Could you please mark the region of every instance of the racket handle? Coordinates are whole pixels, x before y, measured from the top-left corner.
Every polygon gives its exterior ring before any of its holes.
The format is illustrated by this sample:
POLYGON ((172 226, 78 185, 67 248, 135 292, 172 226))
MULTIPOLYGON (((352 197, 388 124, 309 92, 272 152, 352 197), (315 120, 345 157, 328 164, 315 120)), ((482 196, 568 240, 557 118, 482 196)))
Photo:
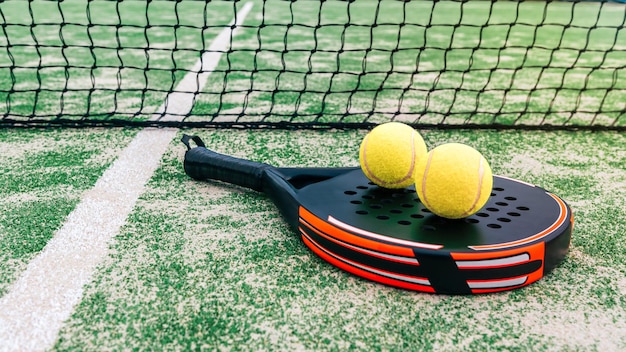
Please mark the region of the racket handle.
POLYGON ((184 135, 181 140, 186 145, 188 149, 185 155, 184 164, 185 173, 196 180, 217 180, 249 188, 261 192, 263 191, 263 179, 267 169, 272 169, 273 167, 267 164, 247 160, 233 157, 217 153, 206 148, 203 142, 199 137, 184 135), (189 140, 193 140, 197 146, 192 148, 189 140))

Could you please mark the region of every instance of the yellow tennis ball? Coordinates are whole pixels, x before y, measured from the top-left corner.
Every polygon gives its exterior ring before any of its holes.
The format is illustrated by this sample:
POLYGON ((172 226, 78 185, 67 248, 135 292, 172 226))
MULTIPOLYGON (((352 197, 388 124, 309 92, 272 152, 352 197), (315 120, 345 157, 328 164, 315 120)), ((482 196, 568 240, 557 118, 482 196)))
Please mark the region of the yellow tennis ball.
POLYGON ((421 135, 414 129, 408 125, 398 122, 389 122, 377 126, 368 133, 361 142, 359 156, 361 168, 369 180, 382 187, 389 188, 403 188, 414 184, 414 171, 417 160, 423 158, 427 152, 427 148, 421 135))
POLYGON ((416 169, 415 187, 419 198, 426 208, 435 214, 445 218, 456 219, 467 217, 475 213, 485 205, 491 193, 493 185, 493 178, 491 169, 486 159, 475 148, 459 143, 447 143, 439 146, 431 150, 425 157, 418 161, 416 169))

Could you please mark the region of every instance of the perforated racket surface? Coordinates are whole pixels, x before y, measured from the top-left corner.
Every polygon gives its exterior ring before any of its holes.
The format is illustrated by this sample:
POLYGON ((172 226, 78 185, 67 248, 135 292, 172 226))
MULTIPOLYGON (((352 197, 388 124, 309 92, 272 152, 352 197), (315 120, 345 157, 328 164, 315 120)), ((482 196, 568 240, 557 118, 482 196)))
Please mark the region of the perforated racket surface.
POLYGON ((183 141, 189 148, 185 156, 184 166, 187 174, 198 180, 214 179, 262 191, 269 195, 288 222, 312 251, 328 262, 355 275, 384 284, 424 292, 454 294, 473 294, 502 291, 522 287, 539 280, 563 260, 568 250, 574 218, 569 207, 561 198, 541 188, 522 182, 495 175, 493 191, 487 204, 476 214, 461 220, 448 220, 431 214, 420 202, 413 188, 394 190, 385 189, 372 184, 358 168, 277 168, 264 164, 218 154, 207 149, 198 137, 184 136, 183 141), (192 138, 198 146, 191 149, 189 142, 192 138))

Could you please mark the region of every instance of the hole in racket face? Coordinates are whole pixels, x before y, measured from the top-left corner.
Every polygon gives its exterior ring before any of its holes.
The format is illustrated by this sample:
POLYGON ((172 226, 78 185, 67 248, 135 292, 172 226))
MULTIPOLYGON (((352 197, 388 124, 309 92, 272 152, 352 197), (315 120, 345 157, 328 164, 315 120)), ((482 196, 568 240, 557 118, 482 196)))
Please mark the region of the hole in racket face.
MULTIPOLYGON (((385 189, 371 183, 356 186, 352 189, 345 190, 344 193, 348 198, 349 203, 359 206, 355 210, 355 214, 363 216, 373 217, 381 221, 395 222, 400 225, 409 226, 415 223, 419 223, 427 216, 434 216, 419 200, 414 188, 396 189, 385 189)), ((474 215, 458 220, 453 220, 437 217, 431 221, 428 225, 424 225, 424 229, 430 231, 437 231, 437 225, 445 225, 450 222, 462 221, 469 224, 485 223, 488 228, 495 229, 502 229, 505 224, 514 222, 515 218, 521 217, 523 211, 531 211, 528 206, 517 204, 518 198, 514 196, 506 195, 506 189, 499 187, 493 189, 491 196, 491 202, 474 215)))
POLYGON ((446 219, 432 214, 420 201, 413 187, 402 189, 386 189, 369 183, 354 186, 344 191, 345 199, 347 203, 353 206, 353 213, 369 222, 374 221, 378 223, 377 228, 400 228, 411 232, 411 239, 424 242, 442 244, 448 248, 463 247, 467 246, 467 241, 479 243, 498 241, 516 228, 522 226, 527 220, 523 213, 531 212, 531 204, 520 200, 518 196, 507 193, 507 189, 503 187, 494 187, 488 203, 476 214, 462 219, 446 219))

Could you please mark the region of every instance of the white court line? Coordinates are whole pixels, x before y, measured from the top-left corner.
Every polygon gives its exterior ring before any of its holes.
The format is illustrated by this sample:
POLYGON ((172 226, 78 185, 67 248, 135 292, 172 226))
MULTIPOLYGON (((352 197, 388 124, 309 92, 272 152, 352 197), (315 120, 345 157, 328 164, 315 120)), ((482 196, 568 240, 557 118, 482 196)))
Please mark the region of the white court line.
MULTIPOLYGON (((139 132, 131 142, 120 154, 117 160, 108 168, 90 191, 86 192, 77 206, 69 215, 66 221, 38 256, 31 261, 24 272, 10 288, 8 293, 0 299, 0 351, 40 351, 50 349, 54 344, 65 320, 69 318, 83 294, 83 287, 91 281, 93 273, 99 263, 106 257, 111 239, 118 234, 143 191, 146 183, 155 171, 168 146, 177 133, 176 129, 147 128, 139 132)), ((200 91, 219 62, 222 52, 229 48, 231 36, 236 35, 230 25, 240 25, 252 7, 252 3, 246 3, 231 24, 218 35, 199 61, 167 98, 154 116, 172 120, 180 120, 182 116, 190 112, 194 102, 194 91, 200 91)))

